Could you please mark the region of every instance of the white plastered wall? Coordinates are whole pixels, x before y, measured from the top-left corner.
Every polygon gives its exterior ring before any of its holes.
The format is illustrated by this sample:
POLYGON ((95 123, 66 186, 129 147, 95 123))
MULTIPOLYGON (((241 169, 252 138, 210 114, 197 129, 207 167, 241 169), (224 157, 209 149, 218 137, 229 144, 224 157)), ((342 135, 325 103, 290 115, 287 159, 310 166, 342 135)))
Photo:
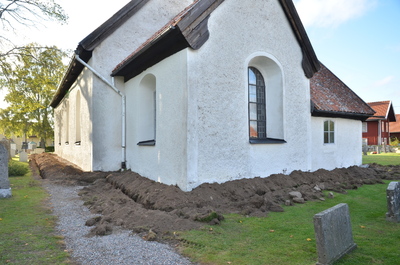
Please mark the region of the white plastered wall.
MULTIPOLYGON (((189 68, 188 152, 188 187, 193 188, 204 182, 223 182, 238 178, 266 177, 274 173, 289 173, 294 170, 308 170, 310 163, 307 154, 310 147, 309 137, 310 131, 310 101, 309 81, 305 76, 301 66, 302 52, 282 9, 278 1, 230 0, 222 3, 212 14, 209 20, 210 39, 199 50, 190 52, 188 60, 189 68), (275 114, 283 118, 281 134, 287 144, 250 144, 248 128, 248 103, 247 68, 255 57, 267 58, 281 69, 281 92, 283 96, 281 108, 283 112, 275 114)), ((271 78, 264 75, 264 79, 271 78)))
POLYGON ((54 111, 55 139, 54 143, 55 147, 55 153, 80 167, 86 171, 92 171, 92 130, 91 115, 90 111, 92 102, 91 93, 92 95, 92 83, 93 75, 89 70, 84 70, 70 90, 54 111), (80 106, 77 105, 77 93, 80 93, 80 106), (80 139, 77 138, 80 138, 81 144, 76 144, 75 142, 80 139), (80 116, 77 122, 77 117, 78 113, 80 116))
POLYGON ((187 116, 187 49, 171 56, 132 79, 126 83, 127 109, 127 167, 133 171, 138 173, 153 180, 167 184, 178 185, 182 190, 187 190, 186 175, 186 160, 187 116), (153 146, 140 146, 136 143, 148 140, 148 129, 141 126, 145 123, 144 119, 150 118, 143 112, 147 109, 143 104, 144 98, 139 96, 142 94, 141 89, 149 89, 144 87, 142 81, 150 78, 155 79, 156 89, 156 144, 153 146))
MULTIPOLYGON (((169 21, 177 14, 192 2, 192 0, 151 0, 146 4, 132 17, 121 26, 110 36, 106 39, 94 50, 90 65, 104 77, 112 82, 110 75, 113 69, 169 21)), ((107 85, 98 78, 94 78, 93 85, 93 108, 92 112, 93 132, 93 170, 98 171, 112 171, 120 169, 123 160, 122 143, 122 120, 121 97, 116 93, 107 85)), ((123 83, 117 83, 116 87, 124 93, 125 91, 123 83)), ((130 108, 132 103, 128 100, 126 107, 130 108)))
POLYGON ((362 125, 361 121, 348 119, 336 118, 312 117, 312 171, 322 168, 329 170, 337 168, 347 167, 356 165, 357 166, 362 165, 362 125), (328 120, 334 121, 335 127, 335 143, 331 144, 324 144, 323 131, 324 133, 324 121, 328 120))

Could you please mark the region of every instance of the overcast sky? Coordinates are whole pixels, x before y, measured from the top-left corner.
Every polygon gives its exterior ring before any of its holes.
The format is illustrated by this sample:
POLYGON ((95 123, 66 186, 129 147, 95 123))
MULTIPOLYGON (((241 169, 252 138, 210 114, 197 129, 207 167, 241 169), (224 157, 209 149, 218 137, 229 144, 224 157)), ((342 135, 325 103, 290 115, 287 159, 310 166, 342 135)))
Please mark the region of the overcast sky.
MULTIPOLYGON (((363 99, 367 102, 386 100, 392 100, 395 107, 395 112, 400 114, 400 0, 294 0, 297 9, 319 60, 363 99)), ((36 29, 24 29, 19 31, 18 38, 20 43, 36 42, 48 45, 54 45, 66 49, 74 50, 79 42, 126 4, 129 0, 100 1, 96 0, 55 0, 62 5, 69 17, 69 24, 61 26, 55 23, 46 23, 46 27, 40 26, 36 29)), ((1 102, 0 107, 4 107, 1 102)))

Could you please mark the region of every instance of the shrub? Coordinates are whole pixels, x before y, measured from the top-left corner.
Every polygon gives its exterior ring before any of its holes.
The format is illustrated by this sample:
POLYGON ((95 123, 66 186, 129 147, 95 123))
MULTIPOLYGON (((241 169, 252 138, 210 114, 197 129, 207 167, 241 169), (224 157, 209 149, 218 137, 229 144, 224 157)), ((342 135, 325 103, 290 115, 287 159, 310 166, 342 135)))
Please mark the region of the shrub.
POLYGON ((45 148, 45 152, 54 152, 54 146, 46 146, 45 148))
POLYGON ((27 164, 22 162, 14 161, 9 161, 8 167, 9 175, 10 176, 23 176, 29 172, 29 168, 27 164))
POLYGON ((400 142, 400 140, 397 138, 395 137, 391 139, 390 144, 392 146, 399 146, 400 142))

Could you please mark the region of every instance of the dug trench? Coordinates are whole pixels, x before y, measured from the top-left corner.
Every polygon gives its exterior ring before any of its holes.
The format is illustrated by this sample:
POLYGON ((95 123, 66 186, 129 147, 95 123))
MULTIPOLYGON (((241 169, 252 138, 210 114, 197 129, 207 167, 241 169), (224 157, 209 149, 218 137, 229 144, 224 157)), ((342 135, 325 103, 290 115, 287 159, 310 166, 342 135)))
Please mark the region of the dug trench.
POLYGON ((206 183, 201 185, 189 192, 184 192, 176 186, 162 184, 143 177, 131 171, 119 172, 84 172, 77 167, 54 154, 45 153, 30 155, 30 161, 31 167, 43 181, 50 181, 59 185, 79 185, 84 186, 79 194, 87 207, 98 216, 87 221, 85 225, 92 226, 91 235, 106 235, 112 233, 114 228, 118 226, 132 231, 140 235, 147 240, 167 241, 173 239, 174 231, 180 231, 200 228, 206 224, 217 225, 224 219, 224 214, 235 213, 248 216, 266 217, 269 212, 283 212, 282 204, 292 205, 294 200, 301 203, 314 200, 325 200, 323 190, 345 193, 349 189, 356 189, 365 184, 372 184, 383 183, 382 179, 400 179, 400 166, 394 167, 385 167, 371 164, 369 168, 359 167, 342 168, 329 171, 321 169, 314 172, 295 171, 288 175, 276 174, 266 178, 259 178, 235 180, 221 184, 213 183, 206 183), (301 192, 300 200, 293 198, 289 193, 294 191, 301 192))

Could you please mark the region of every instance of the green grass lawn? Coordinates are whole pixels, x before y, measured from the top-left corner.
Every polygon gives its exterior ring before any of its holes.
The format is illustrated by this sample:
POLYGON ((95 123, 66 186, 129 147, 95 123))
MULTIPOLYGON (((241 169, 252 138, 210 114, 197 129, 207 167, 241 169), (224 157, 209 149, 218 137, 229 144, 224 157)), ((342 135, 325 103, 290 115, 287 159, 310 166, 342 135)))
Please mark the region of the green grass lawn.
POLYGON ((378 163, 376 164, 387 165, 400 165, 400 153, 388 153, 374 154, 370 154, 370 153, 367 155, 363 155, 362 160, 363 164, 378 163))
MULTIPOLYGON (((26 176, 10 177, 10 181, 12 190, 12 197, 7 199, 0 199, 0 264, 27 264, 31 265, 35 264, 39 265, 48 264, 68 264, 69 254, 64 251, 64 247, 63 238, 55 234, 55 217, 51 214, 51 210, 45 206, 45 201, 48 195, 38 182, 33 179, 28 172, 26 176)), ((26 167, 28 163, 24 163, 26 167)))
MULTIPOLYGON (((365 185, 357 190, 351 190, 346 194, 335 193, 335 198, 324 201, 315 201, 288 207, 284 205, 285 213, 269 213, 268 218, 257 218, 231 214, 225 216, 226 220, 219 226, 209 226, 199 231, 193 231, 183 232, 179 234, 182 240, 182 252, 194 261, 204 264, 249 264, 253 265, 278 264, 315 264, 318 258, 316 248, 313 221, 313 215, 341 203, 349 204, 354 241, 358 246, 356 250, 334 264, 376 264, 395 265, 400 264, 400 252, 398 248, 400 239, 400 224, 387 222, 385 216, 387 210, 386 191, 389 181, 384 184, 365 185)), ((384 154, 363 156, 363 163, 375 163, 385 165, 400 165, 400 154, 384 153, 384 154)))
POLYGON ((400 260, 399 242, 400 238, 400 224, 385 221, 385 214, 387 210, 386 195, 388 180, 385 184, 371 185, 366 185, 357 190, 350 190, 347 195, 335 193, 335 198, 324 201, 310 202, 293 206, 284 206, 285 212, 279 213, 270 213, 267 218, 246 217, 238 215, 227 215, 225 220, 218 226, 210 226, 200 231, 194 231, 184 232, 180 234, 183 244, 183 253, 195 261, 208 264, 315 264, 318 258, 317 256, 313 222, 313 216, 318 213, 340 203, 345 203, 349 204, 354 239, 359 248, 334 264, 399 264, 400 260))

